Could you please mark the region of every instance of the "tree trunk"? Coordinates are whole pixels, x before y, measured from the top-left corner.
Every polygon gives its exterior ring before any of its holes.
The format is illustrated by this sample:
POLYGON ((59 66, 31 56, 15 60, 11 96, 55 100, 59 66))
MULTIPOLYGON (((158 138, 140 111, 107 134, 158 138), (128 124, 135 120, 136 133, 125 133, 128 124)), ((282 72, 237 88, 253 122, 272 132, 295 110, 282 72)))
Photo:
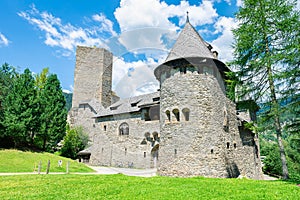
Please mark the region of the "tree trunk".
MULTIPOLYGON (((270 55, 269 40, 267 36, 266 32, 264 32, 265 52, 267 56, 267 60, 266 67, 268 75, 268 81, 270 88, 270 95, 272 104, 271 105, 271 111, 274 118, 277 140, 279 148, 281 161, 282 163, 282 176, 284 180, 289 179, 288 169, 287 164, 286 156, 283 143, 282 140, 282 129, 280 123, 280 113, 279 108, 280 106, 277 99, 276 94, 272 69, 270 58, 270 55)), ((263 24, 268 25, 265 21, 265 16, 261 19, 263 20, 263 24)), ((264 7, 260 1, 261 8, 264 10, 264 7)), ((265 11, 261 12, 265 14, 265 11)))
POLYGON ((46 144, 47 140, 48 139, 44 138, 43 143, 43 151, 47 150, 46 149, 46 144))
MULTIPOLYGON (((268 72, 268 78, 270 87, 271 97, 271 101, 272 103, 271 108, 271 112, 275 112, 274 113, 273 117, 274 115, 276 133, 278 145, 279 146, 280 156, 282 164, 282 175, 284 180, 289 179, 289 175, 288 170, 286 156, 283 143, 282 140, 282 129, 280 123, 279 106, 280 106, 276 97, 276 95, 274 83, 271 66, 268 64, 267 68, 268 72)), ((268 46, 267 49, 268 51, 268 46)))

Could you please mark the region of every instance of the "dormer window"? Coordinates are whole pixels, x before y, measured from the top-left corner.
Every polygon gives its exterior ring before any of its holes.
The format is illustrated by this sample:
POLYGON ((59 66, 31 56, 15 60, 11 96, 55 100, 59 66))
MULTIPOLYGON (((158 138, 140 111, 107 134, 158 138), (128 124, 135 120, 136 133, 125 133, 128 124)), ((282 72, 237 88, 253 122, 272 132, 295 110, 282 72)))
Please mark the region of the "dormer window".
POLYGON ((109 109, 111 110, 117 110, 118 108, 121 104, 118 105, 109 107, 111 108, 109 109))
POLYGON ((131 103, 131 107, 136 107, 138 103, 138 102, 134 103, 131 103))
POLYGON ((141 100, 137 100, 139 101, 131 102, 131 107, 136 107, 137 105, 141 100))
POLYGON ((154 99, 153 97, 153 102, 161 100, 160 99, 160 97, 155 97, 154 99))

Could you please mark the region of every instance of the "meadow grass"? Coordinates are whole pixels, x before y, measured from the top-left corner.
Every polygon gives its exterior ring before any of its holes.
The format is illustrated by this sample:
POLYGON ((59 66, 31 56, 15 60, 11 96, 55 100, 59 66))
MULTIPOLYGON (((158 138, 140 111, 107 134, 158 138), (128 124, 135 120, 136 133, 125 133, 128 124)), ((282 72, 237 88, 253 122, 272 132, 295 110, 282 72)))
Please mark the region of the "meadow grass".
POLYGON ((132 177, 118 174, 116 175, 83 175, 65 174, 63 175, 27 175, 5 176, 0 176, 0 195, 1 199, 90 199, 181 199, 250 199, 299 199, 300 195, 300 187, 295 184, 281 181, 261 181, 242 179, 217 179, 197 177, 193 178, 151 177, 152 178, 132 177))
POLYGON ((41 164, 42 162, 41 172, 46 172, 48 160, 50 160, 50 172, 66 172, 66 166, 67 162, 70 162, 69 168, 69 172, 93 172, 93 170, 82 163, 79 163, 76 161, 49 153, 39 153, 27 151, 11 150, 0 150, 0 173, 4 173, 8 172, 12 173, 17 172, 31 172, 38 171, 38 165, 41 160, 41 164), (62 159, 62 167, 58 167, 58 161, 62 159))

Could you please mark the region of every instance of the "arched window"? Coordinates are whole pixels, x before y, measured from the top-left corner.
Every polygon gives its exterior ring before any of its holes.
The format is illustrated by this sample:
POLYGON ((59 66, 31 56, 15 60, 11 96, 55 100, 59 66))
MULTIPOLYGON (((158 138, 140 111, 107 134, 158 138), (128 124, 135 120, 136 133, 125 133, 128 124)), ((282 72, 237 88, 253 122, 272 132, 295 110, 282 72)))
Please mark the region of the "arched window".
POLYGON ((168 109, 166 112, 167 118, 169 122, 171 121, 171 117, 170 112, 168 109))
POLYGON ((152 139, 149 132, 146 132, 144 136, 145 136, 145 140, 151 142, 152 142, 152 139))
POLYGON ((160 140, 159 134, 156 132, 154 132, 152 133, 153 137, 154 141, 155 141, 159 142, 160 140))
POLYGON ((179 110, 177 109, 175 109, 172 111, 177 121, 180 121, 180 117, 179 110))
POLYGON ((119 127, 119 135, 129 135, 129 127, 127 123, 125 122, 123 122, 119 127))
POLYGON ((189 121, 190 110, 187 108, 185 108, 182 110, 185 121, 189 121))

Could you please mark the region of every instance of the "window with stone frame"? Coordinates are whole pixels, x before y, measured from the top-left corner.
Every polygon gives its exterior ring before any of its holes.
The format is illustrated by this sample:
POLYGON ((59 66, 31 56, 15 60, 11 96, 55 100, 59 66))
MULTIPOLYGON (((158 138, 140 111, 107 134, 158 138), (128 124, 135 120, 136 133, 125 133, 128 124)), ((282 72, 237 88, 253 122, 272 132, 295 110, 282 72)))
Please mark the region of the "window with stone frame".
POLYGON ((125 122, 123 122, 119 127, 119 135, 129 135, 129 125, 125 122))

